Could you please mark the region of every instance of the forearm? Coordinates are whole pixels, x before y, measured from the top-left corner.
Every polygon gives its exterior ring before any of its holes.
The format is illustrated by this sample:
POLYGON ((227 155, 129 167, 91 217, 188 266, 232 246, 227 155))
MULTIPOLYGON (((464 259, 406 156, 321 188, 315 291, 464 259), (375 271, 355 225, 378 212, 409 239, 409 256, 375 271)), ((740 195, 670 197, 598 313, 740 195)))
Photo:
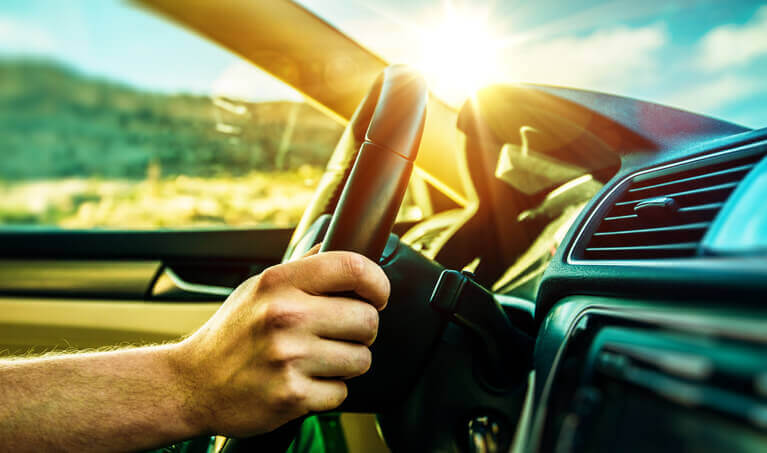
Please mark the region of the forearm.
POLYGON ((348 395, 345 380, 366 373, 373 359, 369 348, 377 336, 378 312, 386 306, 390 289, 388 278, 377 264, 361 256, 346 252, 328 252, 270 268, 240 285, 206 324, 181 342, 172 345, 24 360, 0 360, 0 446, 7 451, 118 451, 148 449, 211 433, 235 437, 248 437, 268 432, 304 414, 331 410, 339 406, 348 395), (322 295, 353 291, 367 302, 349 298, 322 295))
POLYGON ((0 361, 0 445, 11 451, 121 451, 141 449, 164 445, 200 434, 190 397, 192 390, 185 387, 181 370, 178 366, 176 346, 170 345, 35 359, 0 361))

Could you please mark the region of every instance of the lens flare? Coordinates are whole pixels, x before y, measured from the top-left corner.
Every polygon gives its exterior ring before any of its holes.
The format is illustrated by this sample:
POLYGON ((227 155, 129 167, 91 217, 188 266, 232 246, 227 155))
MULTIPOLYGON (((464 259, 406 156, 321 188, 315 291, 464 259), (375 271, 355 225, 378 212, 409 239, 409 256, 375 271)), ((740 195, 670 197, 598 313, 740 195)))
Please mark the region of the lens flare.
POLYGON ((444 100, 453 105, 459 105, 479 88, 497 78, 499 70, 500 39, 496 37, 489 22, 489 12, 455 7, 446 3, 443 16, 439 20, 420 29, 421 41, 421 54, 417 66, 427 79, 433 91, 444 100))

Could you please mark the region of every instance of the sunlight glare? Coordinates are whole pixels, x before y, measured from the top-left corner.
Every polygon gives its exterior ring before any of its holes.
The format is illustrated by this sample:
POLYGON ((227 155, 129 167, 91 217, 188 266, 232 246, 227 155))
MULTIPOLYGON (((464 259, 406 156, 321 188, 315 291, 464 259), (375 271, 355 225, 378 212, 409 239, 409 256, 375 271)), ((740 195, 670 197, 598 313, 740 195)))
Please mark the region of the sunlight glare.
POLYGON ((421 29, 421 54, 417 67, 425 76, 432 90, 444 100, 453 105, 459 105, 477 90, 493 80, 499 72, 499 60, 500 40, 494 35, 489 23, 489 13, 485 11, 454 7, 448 3, 440 20, 421 29))

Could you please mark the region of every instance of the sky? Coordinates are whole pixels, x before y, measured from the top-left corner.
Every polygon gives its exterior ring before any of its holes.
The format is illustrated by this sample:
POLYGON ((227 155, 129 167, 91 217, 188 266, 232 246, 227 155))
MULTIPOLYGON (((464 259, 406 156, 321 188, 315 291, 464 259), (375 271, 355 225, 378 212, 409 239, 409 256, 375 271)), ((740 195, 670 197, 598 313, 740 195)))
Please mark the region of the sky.
MULTIPOLYGON (((433 22, 451 8, 459 20, 453 35, 464 39, 469 35, 461 23, 479 22, 498 42, 489 82, 524 82, 560 85, 618 94, 661 103, 711 115, 752 127, 767 127, 767 1, 709 0, 537 0, 531 1, 385 0, 299 0, 307 7, 390 60, 417 65, 432 48, 414 45, 435 29, 433 22)), ((474 50, 469 47, 462 56, 460 42, 452 51, 462 59, 471 61, 474 50)), ((452 43, 451 34, 444 34, 443 41, 452 43)), ((444 70, 461 71, 461 66, 444 70)))
POLYGON ((210 95, 224 95, 254 100, 301 99, 300 94, 226 50, 167 20, 123 0, 1 0, 0 5, 0 57, 15 58, 22 56, 52 58, 88 75, 115 80, 145 89, 173 93, 190 93, 210 95))
MULTIPOLYGON (((464 2, 444 0, 299 0, 302 4, 391 62, 419 65, 436 56, 448 61, 432 61, 435 91, 440 95, 441 77, 459 74, 472 82, 525 82, 561 85, 626 95, 708 114, 752 127, 767 127, 767 1, 679 0, 590 0, 480 1, 464 2), (480 51, 472 39, 490 44, 480 51)), ((230 53, 175 25, 119 0, 3 0, 0 4, 0 57, 34 56, 55 58, 85 73, 159 91, 224 95, 256 100, 300 99, 300 95, 230 53)), ((458 91, 448 91, 447 79, 442 95, 449 98, 458 91)))

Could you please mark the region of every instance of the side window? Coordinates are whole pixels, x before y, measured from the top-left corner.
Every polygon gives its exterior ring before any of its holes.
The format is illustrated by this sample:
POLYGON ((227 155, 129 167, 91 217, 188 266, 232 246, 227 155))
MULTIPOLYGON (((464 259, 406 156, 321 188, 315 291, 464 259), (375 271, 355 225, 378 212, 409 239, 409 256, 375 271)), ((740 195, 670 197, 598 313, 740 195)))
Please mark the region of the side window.
POLYGON ((202 227, 290 227, 299 221, 344 126, 304 101, 299 93, 237 57, 174 24, 122 1, 106 0, 95 2, 79 0, 64 2, 10 1, 0 4, 0 226, 47 226, 82 229, 97 228, 142 229, 202 227))

